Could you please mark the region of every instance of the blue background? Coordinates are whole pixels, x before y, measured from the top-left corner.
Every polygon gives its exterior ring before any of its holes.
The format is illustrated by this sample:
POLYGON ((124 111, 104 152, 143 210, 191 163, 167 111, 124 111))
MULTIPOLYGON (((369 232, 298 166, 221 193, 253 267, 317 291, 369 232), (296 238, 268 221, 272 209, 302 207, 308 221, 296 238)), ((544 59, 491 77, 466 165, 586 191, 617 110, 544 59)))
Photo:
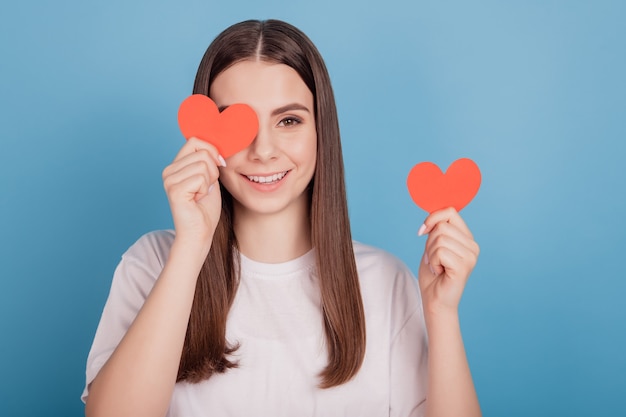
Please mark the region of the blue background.
POLYGON ((463 213, 483 251, 461 303, 462 322, 469 359, 485 416, 626 416, 626 284, 624 271, 626 120, 626 1, 381 1, 370 4, 321 0, 304 2, 254 1, 121 1, 41 1, 5 2, 0 13, 0 367, 0 416, 80 416, 86 358, 119 256, 141 233, 172 226, 160 174, 183 142, 176 121, 177 106, 191 91, 194 74, 203 52, 215 35, 230 24, 249 18, 280 18, 297 25, 313 39, 326 59, 335 88, 343 136, 349 198, 354 238, 393 251, 415 270, 425 241, 415 234, 425 214, 412 203, 404 185, 412 165, 427 159, 445 168, 458 157, 472 157, 481 167, 484 183, 477 197, 463 213))

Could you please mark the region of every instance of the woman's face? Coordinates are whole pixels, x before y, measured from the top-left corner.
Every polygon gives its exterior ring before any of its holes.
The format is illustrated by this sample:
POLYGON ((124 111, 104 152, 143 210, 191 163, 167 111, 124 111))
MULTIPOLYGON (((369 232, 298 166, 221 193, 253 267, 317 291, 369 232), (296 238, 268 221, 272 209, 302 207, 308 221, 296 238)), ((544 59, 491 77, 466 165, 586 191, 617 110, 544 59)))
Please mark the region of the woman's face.
POLYGON ((227 159, 227 167, 220 169, 220 181, 236 200, 236 209, 263 214, 271 214, 287 211, 300 215, 309 210, 306 189, 313 176, 316 163, 317 138, 314 114, 314 100, 311 92, 294 69, 283 64, 247 60, 235 64, 218 75, 213 82, 209 94, 220 108, 237 103, 244 103, 254 108, 259 120, 258 135, 250 146, 227 159))

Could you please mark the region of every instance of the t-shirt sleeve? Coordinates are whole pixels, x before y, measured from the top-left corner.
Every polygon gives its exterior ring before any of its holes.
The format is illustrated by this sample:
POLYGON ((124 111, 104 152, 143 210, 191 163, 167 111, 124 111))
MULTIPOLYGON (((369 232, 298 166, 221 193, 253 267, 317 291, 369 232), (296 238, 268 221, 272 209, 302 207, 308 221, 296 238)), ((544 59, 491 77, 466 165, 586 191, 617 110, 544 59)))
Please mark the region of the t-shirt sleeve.
POLYGON ((81 398, 84 403, 88 395, 89 385, 95 378, 102 367, 107 361, 129 328, 152 288, 164 265, 173 236, 170 232, 158 231, 144 235, 127 250, 124 254, 114 273, 109 294, 99 322, 91 349, 88 356, 86 370, 86 382, 81 398))
POLYGON ((425 411, 428 357, 427 336, 419 287, 415 276, 404 266, 405 270, 399 273, 394 292, 393 315, 395 323, 392 327, 390 354, 390 417, 423 416, 425 411))

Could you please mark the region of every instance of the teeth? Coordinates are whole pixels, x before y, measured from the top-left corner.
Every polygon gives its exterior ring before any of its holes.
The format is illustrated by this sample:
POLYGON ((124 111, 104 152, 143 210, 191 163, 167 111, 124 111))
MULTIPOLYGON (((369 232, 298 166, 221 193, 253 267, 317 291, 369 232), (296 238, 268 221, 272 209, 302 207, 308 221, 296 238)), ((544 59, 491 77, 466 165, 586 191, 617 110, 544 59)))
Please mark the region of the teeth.
POLYGON ((260 183, 262 184, 275 182, 282 179, 287 173, 287 171, 280 173, 269 176, 246 176, 250 181, 260 183))

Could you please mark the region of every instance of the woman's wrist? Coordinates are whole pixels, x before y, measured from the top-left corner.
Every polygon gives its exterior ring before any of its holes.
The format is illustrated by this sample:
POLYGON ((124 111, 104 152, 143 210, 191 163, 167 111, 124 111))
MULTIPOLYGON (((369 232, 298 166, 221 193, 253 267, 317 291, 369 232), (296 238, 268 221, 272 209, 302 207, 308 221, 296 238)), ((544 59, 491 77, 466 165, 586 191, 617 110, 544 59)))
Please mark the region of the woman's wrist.
POLYGON ((172 252, 177 251, 190 254, 196 254, 204 259, 208 253, 212 244, 213 234, 207 235, 201 235, 197 233, 181 233, 177 231, 176 232, 174 240, 171 250, 172 252))
POLYGON ((430 333, 438 328, 449 329, 459 327, 459 319, 458 308, 442 305, 425 305, 424 310, 425 323, 430 335, 430 333))
POLYGON ((196 274, 199 273, 211 247, 212 239, 202 240, 195 238, 187 238, 183 236, 176 236, 172 244, 168 260, 168 264, 174 264, 178 266, 175 268, 182 268, 186 270, 193 270, 196 274))

